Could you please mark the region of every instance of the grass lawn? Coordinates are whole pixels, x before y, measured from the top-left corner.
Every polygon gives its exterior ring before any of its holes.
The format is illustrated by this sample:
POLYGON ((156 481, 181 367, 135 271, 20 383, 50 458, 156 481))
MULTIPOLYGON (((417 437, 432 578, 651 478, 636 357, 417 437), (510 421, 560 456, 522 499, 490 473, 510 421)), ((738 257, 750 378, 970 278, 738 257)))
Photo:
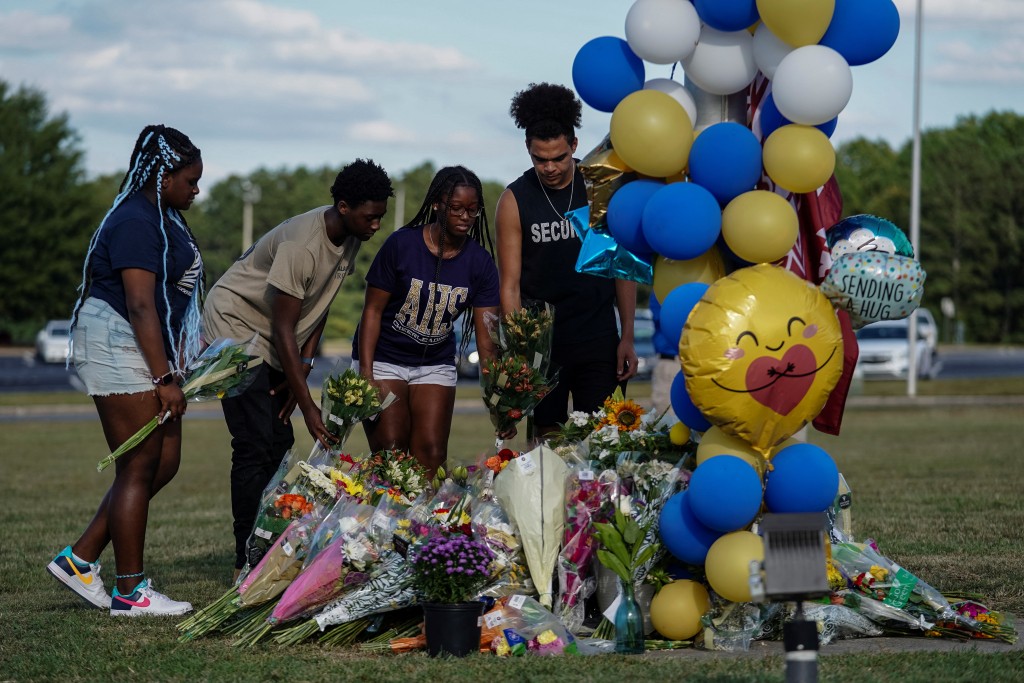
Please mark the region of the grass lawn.
MULTIPOLYGON (((286 649, 269 642, 250 650, 233 648, 227 637, 217 635, 182 645, 176 641, 175 619, 115 620, 84 605, 47 575, 43 568, 56 551, 76 539, 112 478, 112 472, 96 473, 94 464, 106 453, 97 419, 60 422, 22 421, 2 424, 2 507, 3 551, 0 555, 0 611, 5 627, 0 638, 0 680, 123 681, 374 680, 450 682, 493 680, 566 681, 662 680, 666 679, 783 681, 781 657, 745 657, 722 653, 653 653, 640 657, 498 659, 478 656, 456 661, 437 661, 420 654, 389 656, 310 644, 286 649)), ((1024 451, 1021 406, 952 408, 848 409, 840 438, 812 432, 811 439, 832 454, 853 490, 854 531, 858 539, 874 538, 886 555, 941 590, 981 593, 994 609, 1024 615, 1024 495, 1020 454, 1024 451)), ((146 566, 160 590, 201 607, 218 597, 229 585, 233 554, 228 489, 229 437, 221 419, 192 419, 185 420, 185 450, 180 474, 151 505, 146 566)), ((876 652, 867 646, 862 653, 825 656, 820 663, 822 681, 1022 680, 1024 654, 1019 650, 996 653, 876 652)), ((468 462, 493 446, 492 430, 485 414, 458 414, 451 442, 452 458, 468 462)), ((113 557, 109 549, 103 557, 108 588, 113 576, 113 557)), ((348 450, 366 450, 362 434, 356 429, 348 450)), ((300 433, 297 448, 309 449, 309 435, 300 433)))

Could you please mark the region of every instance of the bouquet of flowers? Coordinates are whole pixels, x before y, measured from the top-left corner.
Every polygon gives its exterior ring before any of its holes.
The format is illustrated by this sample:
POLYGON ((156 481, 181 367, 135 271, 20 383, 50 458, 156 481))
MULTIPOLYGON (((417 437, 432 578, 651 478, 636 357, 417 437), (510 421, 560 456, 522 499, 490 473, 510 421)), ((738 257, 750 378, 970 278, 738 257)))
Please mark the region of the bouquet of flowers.
POLYGON ((411 560, 413 584, 426 601, 437 603, 456 603, 470 601, 490 580, 493 554, 486 544, 459 533, 432 536, 413 550, 411 560))
POLYGON ((385 495, 399 503, 408 506, 426 489, 428 481, 426 468, 412 455, 400 450, 386 450, 374 454, 356 464, 352 490, 358 490, 358 496, 374 506, 385 495))
POLYGON ((246 569, 255 566, 295 516, 296 504, 301 512, 311 506, 325 510, 333 506, 339 489, 331 475, 335 457, 316 443, 306 461, 296 458, 293 450, 289 451, 263 493, 254 526, 246 545, 246 569))
POLYGON ((278 597, 298 574, 310 548, 315 529, 320 525, 321 521, 318 511, 314 510, 309 514, 292 520, 287 529, 281 534, 255 567, 245 575, 243 579, 215 601, 176 626, 181 633, 179 640, 184 642, 217 630, 232 618, 246 610, 251 610, 257 619, 262 620, 264 615, 256 615, 257 608, 278 597))
POLYGON ((338 374, 328 375, 324 380, 321 397, 321 414, 323 422, 330 432, 340 438, 340 444, 344 443, 356 423, 373 418, 393 403, 397 399, 391 392, 385 397, 380 397, 377 389, 367 380, 349 367, 338 374))
POLYGON ((364 505, 354 504, 339 515, 334 535, 322 550, 306 562, 301 572, 285 591, 270 615, 269 622, 275 624, 314 612, 336 598, 348 589, 362 584, 369 580, 369 567, 379 559, 380 550, 370 537, 370 521, 374 509, 364 505))
POLYGON ((553 308, 545 303, 543 308, 533 310, 524 308, 509 313, 495 323, 489 319, 489 331, 499 354, 481 365, 480 379, 484 402, 490 414, 492 423, 499 433, 510 431, 523 417, 528 416, 539 402, 549 393, 556 381, 556 373, 550 373, 551 341, 553 326, 553 308))
POLYGON ((933 587, 881 554, 872 540, 865 543, 843 543, 831 545, 832 561, 845 580, 846 590, 837 591, 833 598, 834 602, 850 607, 883 626, 898 630, 920 630, 929 635, 949 635, 966 638, 988 636, 1004 639, 1008 636, 1016 639, 1012 628, 985 628, 992 626, 1002 626, 998 619, 987 617, 985 624, 976 620, 971 614, 989 614, 987 608, 982 611, 965 606, 963 610, 954 609, 945 596, 933 587))
MULTIPOLYGON (((248 353, 253 341, 242 344, 229 339, 219 339, 210 345, 187 369, 187 379, 182 389, 187 401, 194 402, 222 399, 229 396, 236 396, 245 390, 255 378, 254 369, 262 363, 262 357, 248 353)), ((166 415, 157 415, 114 451, 98 462, 96 470, 102 472, 120 457, 142 443, 165 419, 166 415)))
POLYGON ((516 592, 533 592, 533 585, 530 579, 517 529, 510 521, 504 510, 497 502, 492 500, 474 503, 471 525, 473 537, 487 545, 493 556, 491 567, 492 579, 478 595, 493 598, 506 596, 516 592))
POLYGON ((590 571, 591 563, 598 544, 593 525, 595 521, 607 521, 600 511, 612 499, 608 487, 620 485, 617 477, 598 476, 588 463, 574 463, 566 480, 565 503, 565 523, 562 548, 558 560, 558 572, 560 588, 560 596, 556 613, 573 633, 581 626, 584 618, 582 601, 593 592, 593 581, 587 581, 590 571))

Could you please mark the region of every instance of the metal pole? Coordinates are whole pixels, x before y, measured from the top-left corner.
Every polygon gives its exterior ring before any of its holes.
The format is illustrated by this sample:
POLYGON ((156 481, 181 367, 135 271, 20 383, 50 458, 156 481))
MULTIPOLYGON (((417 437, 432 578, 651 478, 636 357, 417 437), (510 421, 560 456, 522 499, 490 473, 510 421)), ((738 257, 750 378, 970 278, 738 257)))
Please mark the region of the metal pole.
POLYGON ((248 180, 244 180, 241 186, 243 203, 242 226, 242 253, 245 253, 253 243, 253 205, 261 200, 261 191, 259 187, 248 180))
POLYGON ((397 230, 404 225, 405 203, 405 188, 404 184, 399 184, 396 190, 395 197, 395 222, 394 229, 397 230))
MULTIPOLYGON (((921 155, 920 126, 921 110, 921 56, 923 0, 917 0, 915 20, 915 40, 913 90, 913 132, 910 223, 910 239, 916 258, 921 259, 919 243, 920 224, 920 177, 921 155)), ((917 370, 919 361, 917 351, 917 310, 910 317, 908 330, 909 356, 907 384, 907 396, 914 397, 917 393, 917 370)))

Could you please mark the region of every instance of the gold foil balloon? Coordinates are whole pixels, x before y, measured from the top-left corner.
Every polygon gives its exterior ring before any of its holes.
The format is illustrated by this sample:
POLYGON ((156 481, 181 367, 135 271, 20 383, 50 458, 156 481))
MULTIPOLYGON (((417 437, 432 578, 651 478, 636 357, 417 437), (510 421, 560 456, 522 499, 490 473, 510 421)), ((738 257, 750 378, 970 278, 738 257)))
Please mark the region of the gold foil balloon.
POLYGON ((689 397, 704 416, 723 431, 745 441, 766 458, 777 444, 794 434, 821 411, 841 375, 843 363, 842 332, 830 301, 813 285, 780 267, 763 264, 737 270, 713 283, 689 315, 679 342, 680 358, 689 397))
POLYGON ((733 602, 749 602, 751 598, 749 582, 750 572, 750 565, 752 561, 764 562, 764 546, 762 538, 753 532, 743 530, 729 533, 722 536, 711 545, 705 561, 705 571, 708 582, 713 590, 721 597, 733 602))
POLYGON ((709 593, 702 584, 692 580, 681 579, 663 586, 653 598, 650 607, 651 622, 655 630, 665 638, 673 640, 687 640, 698 634, 702 627, 700 617, 711 609, 709 593))
POLYGON ((581 160, 579 168, 586 182, 587 195, 590 208, 589 222, 590 228, 600 225, 606 216, 608 203, 617 189, 633 178, 629 168, 611 147, 610 137, 606 135, 602 141, 581 160))

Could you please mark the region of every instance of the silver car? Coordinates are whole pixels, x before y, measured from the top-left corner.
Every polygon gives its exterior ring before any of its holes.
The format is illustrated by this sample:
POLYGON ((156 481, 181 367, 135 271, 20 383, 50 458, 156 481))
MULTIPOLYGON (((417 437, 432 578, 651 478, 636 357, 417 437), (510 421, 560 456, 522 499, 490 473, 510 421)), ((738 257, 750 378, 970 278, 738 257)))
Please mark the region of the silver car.
MULTIPOLYGON (((859 351, 856 373, 866 379, 906 378, 910 364, 909 319, 876 322, 866 326, 857 331, 859 351)), ((924 379, 934 379, 940 368, 936 346, 936 331, 932 320, 919 314, 918 319, 917 339, 915 344, 916 352, 917 376, 924 379)))
POLYGON ((49 320, 44 328, 37 333, 35 344, 36 358, 46 363, 64 363, 69 352, 70 338, 70 320, 49 320))

